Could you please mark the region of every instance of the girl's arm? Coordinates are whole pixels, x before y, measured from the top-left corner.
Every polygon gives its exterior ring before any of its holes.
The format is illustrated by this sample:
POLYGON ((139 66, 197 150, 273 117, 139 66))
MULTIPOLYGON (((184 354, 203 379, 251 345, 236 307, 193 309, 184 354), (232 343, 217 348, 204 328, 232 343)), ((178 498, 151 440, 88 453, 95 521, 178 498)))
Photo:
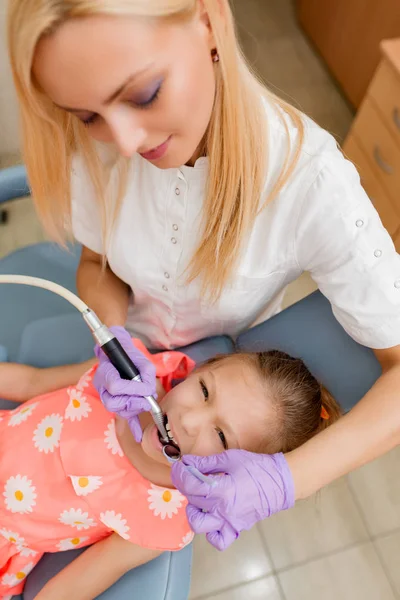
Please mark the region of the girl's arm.
POLYGON ((0 398, 22 403, 35 397, 44 394, 76 384, 82 375, 92 367, 96 363, 96 359, 94 358, 79 364, 40 369, 29 366, 10 363, 0 363, 0 398))
POLYGON ((35 598, 37 600, 92 600, 107 589, 123 575, 130 570, 155 558, 160 555, 161 551, 146 549, 123 539, 115 533, 92 546, 72 562, 48 582, 35 598))

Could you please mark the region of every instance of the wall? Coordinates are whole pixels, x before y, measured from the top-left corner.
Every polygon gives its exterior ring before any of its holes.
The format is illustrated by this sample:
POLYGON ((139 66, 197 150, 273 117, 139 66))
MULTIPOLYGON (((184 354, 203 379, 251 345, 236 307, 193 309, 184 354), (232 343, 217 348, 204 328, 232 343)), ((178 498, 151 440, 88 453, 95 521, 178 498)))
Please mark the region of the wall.
POLYGON ((6 35, 5 31, 6 17, 6 10, 7 4, 6 0, 0 0, 0 157, 7 155, 14 155, 18 153, 19 147, 18 120, 18 113, 17 106, 7 54, 6 47, 6 35))

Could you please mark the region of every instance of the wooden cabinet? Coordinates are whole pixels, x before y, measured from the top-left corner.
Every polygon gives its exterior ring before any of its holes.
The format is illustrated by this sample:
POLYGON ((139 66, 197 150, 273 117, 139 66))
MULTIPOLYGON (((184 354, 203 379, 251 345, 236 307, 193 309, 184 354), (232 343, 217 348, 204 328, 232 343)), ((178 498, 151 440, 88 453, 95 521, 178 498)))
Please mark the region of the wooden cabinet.
POLYGON ((379 45, 382 40, 400 36, 400 0, 296 0, 299 22, 338 81, 349 100, 357 108, 360 104, 380 59, 379 45))
POLYGON ((400 39, 382 42, 383 57, 354 121, 348 136, 343 146, 343 150, 347 157, 354 162, 358 169, 363 185, 380 215, 383 223, 391 235, 399 252, 400 250, 400 39))

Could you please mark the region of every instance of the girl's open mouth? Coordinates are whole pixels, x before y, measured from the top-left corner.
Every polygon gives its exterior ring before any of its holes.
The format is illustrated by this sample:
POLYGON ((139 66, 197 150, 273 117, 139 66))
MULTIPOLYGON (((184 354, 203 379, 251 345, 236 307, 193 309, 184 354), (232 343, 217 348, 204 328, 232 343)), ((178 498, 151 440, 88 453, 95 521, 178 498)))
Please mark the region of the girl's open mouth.
POLYGON ((161 437, 159 430, 158 432, 157 430, 158 438, 163 447, 168 446, 168 450, 167 454, 172 457, 173 454, 177 456, 180 455, 180 449, 177 442, 174 438, 170 427, 168 423, 168 419, 167 415, 164 415, 164 425, 168 434, 170 441, 167 446, 162 440, 161 437))

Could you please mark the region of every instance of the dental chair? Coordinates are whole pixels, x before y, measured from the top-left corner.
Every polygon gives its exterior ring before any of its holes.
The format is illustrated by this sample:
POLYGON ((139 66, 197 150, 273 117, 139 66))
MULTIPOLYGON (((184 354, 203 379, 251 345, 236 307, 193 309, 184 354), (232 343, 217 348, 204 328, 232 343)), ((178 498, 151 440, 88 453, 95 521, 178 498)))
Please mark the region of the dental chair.
MULTIPOLYGON (((219 353, 240 351, 278 349, 302 358, 316 377, 329 389, 347 412, 358 402, 381 374, 380 366, 371 350, 359 345, 346 334, 334 317, 328 300, 317 291, 269 320, 245 332, 234 341, 225 336, 209 338, 181 349, 199 363, 219 353)), ((0 285, 0 361, 18 362, 39 367, 53 366, 83 361, 93 356, 93 338, 79 313, 62 299, 47 291, 16 285, 0 285)), ((187 600, 190 586, 191 546, 177 552, 166 552, 158 558, 129 572, 98 598, 104 600, 130 600, 134 598, 148 598, 152 600, 187 600)), ((0 274, 22 274, 45 278, 56 282, 76 292, 75 277, 81 248, 74 246, 65 251, 50 243, 40 243, 14 252, 0 261, 0 274)), ((27 579, 23 599, 32 600, 47 581, 73 559, 80 551, 46 554, 27 579)), ((24 167, 15 167, 0 171, 0 204, 29 194, 24 167)), ((15 404, 2 400, 0 408, 14 408, 15 404)))

